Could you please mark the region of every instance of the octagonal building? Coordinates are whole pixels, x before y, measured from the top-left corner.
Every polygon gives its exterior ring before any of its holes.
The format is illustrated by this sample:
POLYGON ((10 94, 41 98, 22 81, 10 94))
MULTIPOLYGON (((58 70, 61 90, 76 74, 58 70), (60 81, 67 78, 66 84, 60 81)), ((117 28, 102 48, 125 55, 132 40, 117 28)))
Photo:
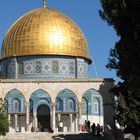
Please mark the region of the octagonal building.
POLYGON ((113 117, 114 113, 113 108, 114 101, 113 96, 109 91, 114 86, 113 79, 109 78, 87 78, 89 65, 92 63, 89 54, 88 44, 84 35, 80 28, 69 18, 63 14, 46 6, 44 1, 44 6, 27 13, 18 19, 9 29, 5 35, 1 49, 1 57, 0 62, 1 68, 0 91, 0 99, 5 99, 7 105, 9 124, 9 132, 25 132, 34 131, 49 132, 53 130, 55 132, 72 132, 81 131, 81 129, 86 120, 96 124, 98 123, 106 129, 106 125, 113 125, 113 117), (108 112, 112 112, 109 115, 108 112))

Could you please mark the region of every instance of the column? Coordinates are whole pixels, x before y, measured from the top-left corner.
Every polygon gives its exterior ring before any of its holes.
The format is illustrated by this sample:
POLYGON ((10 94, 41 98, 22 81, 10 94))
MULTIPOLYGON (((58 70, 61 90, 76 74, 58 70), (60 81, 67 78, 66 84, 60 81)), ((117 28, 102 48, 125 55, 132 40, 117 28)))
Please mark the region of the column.
POLYGON ((58 123, 61 119, 61 114, 57 114, 58 118, 58 123))
POLYGON ((8 118, 9 126, 11 125, 11 116, 12 115, 8 114, 8 118))
POLYGON ((70 132, 72 132, 72 118, 73 114, 70 114, 70 132))
POLYGON ((52 130, 56 131, 55 130, 55 126, 56 124, 55 121, 56 123, 55 112, 55 103, 52 103, 52 130))
POLYGON ((59 132, 60 131, 59 124, 61 120, 61 114, 57 114, 58 121, 57 128, 58 126, 57 132, 59 132))
POLYGON ((26 130, 28 133, 29 129, 29 103, 26 103, 26 130))
POLYGON ((80 125, 81 113, 81 102, 78 102, 78 130, 80 130, 80 127, 81 123, 80 125))
POLYGON ((35 112, 33 113, 34 125, 34 131, 36 132, 38 130, 38 126, 37 113, 35 112))
POLYGON ((16 113, 14 117, 15 117, 15 131, 17 131, 17 126, 18 122, 17 121, 17 117, 18 117, 16 113))
POLYGON ((9 126, 9 131, 10 133, 11 125, 11 116, 12 115, 8 114, 8 118, 9 126))
POLYGON ((79 123, 78 118, 78 114, 76 114, 75 123, 76 128, 75 129, 77 133, 79 130, 79 125, 78 121, 79 123))

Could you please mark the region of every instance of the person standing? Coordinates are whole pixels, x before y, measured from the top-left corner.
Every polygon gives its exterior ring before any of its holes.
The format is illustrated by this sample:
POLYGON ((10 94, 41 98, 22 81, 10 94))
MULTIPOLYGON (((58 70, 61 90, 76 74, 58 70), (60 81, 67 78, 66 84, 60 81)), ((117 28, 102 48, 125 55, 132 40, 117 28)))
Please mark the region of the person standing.
POLYGON ((87 131, 90 132, 90 121, 88 119, 87 124, 87 131))
POLYGON ((91 127, 92 130, 92 134, 95 135, 95 130, 96 126, 94 122, 91 127))
POLYGON ((63 132, 63 122, 61 121, 59 121, 59 126, 58 130, 59 132, 63 132))
POLYGON ((100 133, 101 128, 99 124, 97 124, 97 134, 99 137, 100 133))

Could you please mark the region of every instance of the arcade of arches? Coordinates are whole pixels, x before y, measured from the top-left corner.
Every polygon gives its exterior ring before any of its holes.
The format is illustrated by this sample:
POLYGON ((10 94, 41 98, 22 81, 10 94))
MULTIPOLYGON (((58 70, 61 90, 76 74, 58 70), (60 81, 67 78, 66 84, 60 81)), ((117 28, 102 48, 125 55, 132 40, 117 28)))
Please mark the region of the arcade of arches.
MULTIPOLYGON (((62 83, 49 83, 41 83, 40 81, 41 86, 39 85, 35 91, 31 89, 25 92, 19 83, 17 83, 14 89, 12 88, 10 90, 8 82, 7 84, 2 92, 4 93, 3 96, 7 102, 8 106, 9 122, 10 126, 9 128, 10 132, 19 131, 19 132, 32 131, 36 131, 47 132, 52 130, 56 132, 62 131, 67 132, 75 132, 80 130, 80 125, 82 125, 85 120, 90 120, 91 123, 98 123, 103 126, 107 125, 108 122, 111 122, 113 116, 108 117, 108 111, 113 109, 113 100, 112 96, 108 91, 112 84, 111 80, 98 79, 98 81, 93 80, 90 84, 85 81, 79 82, 81 81, 75 81, 75 84, 82 88, 78 92, 77 87, 74 88, 67 85, 73 86, 72 83, 63 83, 63 86, 70 88, 64 88, 60 90, 60 89, 62 83), (46 89, 43 88, 45 84, 48 84, 55 89, 50 90, 50 88, 46 89), (61 121, 63 125, 63 129, 59 129, 59 124, 61 121), (59 84, 59 86, 54 86, 55 84, 59 84), (102 89, 96 89, 100 87, 102 89), (53 94, 50 92, 54 91, 53 94), (85 85, 85 89, 83 85, 85 85)), ((34 88, 38 83, 29 83, 28 87, 34 88)), ((23 87, 26 89, 28 88, 23 87)), ((12 83, 11 86, 12 87, 12 83)))

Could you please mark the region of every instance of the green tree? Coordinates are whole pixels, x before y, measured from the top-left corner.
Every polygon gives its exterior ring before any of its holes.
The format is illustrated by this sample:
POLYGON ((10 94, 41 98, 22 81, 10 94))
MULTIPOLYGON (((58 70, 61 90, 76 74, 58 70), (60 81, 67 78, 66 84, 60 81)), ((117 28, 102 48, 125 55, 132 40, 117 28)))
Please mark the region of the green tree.
POLYGON ((7 112, 7 106, 6 102, 0 99, 0 135, 6 135, 6 131, 7 133, 9 129, 8 117, 7 112))
POLYGON ((0 70, 0 79, 2 76, 2 72, 0 70))
POLYGON ((113 91, 118 98, 118 106, 116 114, 116 118, 122 127, 123 125, 125 130, 125 132, 131 132, 137 137, 138 132, 140 128, 139 129, 140 123, 140 13, 140 0, 100 0, 102 6, 102 10, 99 11, 101 16, 103 20, 107 21, 108 24, 113 26, 117 34, 120 38, 118 42, 116 42, 114 49, 111 49, 110 54, 109 61, 107 65, 107 68, 111 69, 115 69, 117 76, 122 80, 114 87, 113 91))

